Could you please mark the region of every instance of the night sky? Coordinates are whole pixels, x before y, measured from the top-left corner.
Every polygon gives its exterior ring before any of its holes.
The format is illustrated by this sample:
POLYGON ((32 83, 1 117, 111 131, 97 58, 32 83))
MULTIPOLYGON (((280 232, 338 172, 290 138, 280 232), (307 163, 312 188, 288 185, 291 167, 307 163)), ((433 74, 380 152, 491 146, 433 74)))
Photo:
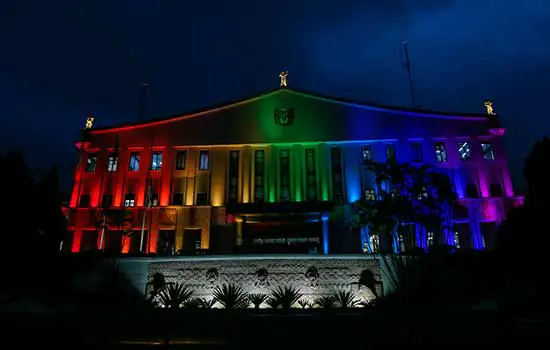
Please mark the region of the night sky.
POLYGON ((521 187, 521 170, 523 159, 536 139, 549 134, 550 124, 546 104, 550 96, 550 0, 347 0, 331 1, 307 0, 221 0, 199 1, 165 0, 1 0, 0 8, 0 150, 24 147, 33 168, 42 171, 55 162, 63 171, 63 186, 68 189, 76 159, 73 143, 88 114, 95 114, 97 125, 107 125, 136 120, 140 83, 149 82, 147 117, 160 117, 194 110, 278 87, 278 71, 289 69, 289 86, 335 96, 407 107, 410 102, 405 70, 401 63, 401 40, 408 40, 419 102, 426 108, 446 111, 485 112, 483 101, 490 98, 507 131, 508 155, 517 187, 521 187))

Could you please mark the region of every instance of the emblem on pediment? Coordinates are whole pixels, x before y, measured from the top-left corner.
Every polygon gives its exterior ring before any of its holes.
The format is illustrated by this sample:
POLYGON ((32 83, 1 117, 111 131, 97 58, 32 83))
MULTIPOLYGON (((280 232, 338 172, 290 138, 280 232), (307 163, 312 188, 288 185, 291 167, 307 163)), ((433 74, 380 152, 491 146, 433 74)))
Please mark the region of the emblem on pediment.
POLYGON ((293 123, 294 119, 294 109, 285 107, 281 108, 279 108, 275 109, 274 114, 275 125, 285 126, 290 125, 293 123))

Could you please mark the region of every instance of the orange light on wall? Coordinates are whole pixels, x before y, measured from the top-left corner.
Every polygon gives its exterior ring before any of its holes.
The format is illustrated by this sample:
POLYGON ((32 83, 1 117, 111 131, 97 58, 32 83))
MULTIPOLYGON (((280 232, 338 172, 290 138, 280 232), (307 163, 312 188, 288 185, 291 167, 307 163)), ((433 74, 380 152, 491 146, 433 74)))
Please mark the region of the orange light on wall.
POLYGON ((124 239, 124 241, 122 247, 122 253, 124 254, 128 254, 130 250, 131 238, 127 236, 124 239))

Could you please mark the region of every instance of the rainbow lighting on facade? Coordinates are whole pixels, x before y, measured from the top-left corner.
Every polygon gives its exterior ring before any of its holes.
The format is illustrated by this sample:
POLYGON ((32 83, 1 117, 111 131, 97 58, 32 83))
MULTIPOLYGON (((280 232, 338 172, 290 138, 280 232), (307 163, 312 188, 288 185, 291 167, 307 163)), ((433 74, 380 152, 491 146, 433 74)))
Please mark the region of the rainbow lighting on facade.
MULTIPOLYGON (((346 208, 353 202, 375 191, 373 176, 365 165, 365 160, 383 162, 390 153, 400 162, 434 165, 452 179, 463 210, 456 211, 448 220, 452 225, 452 234, 445 237, 446 243, 463 248, 481 249, 491 246, 499 223, 510 208, 521 203, 523 198, 514 196, 501 137, 504 132, 490 103, 487 114, 451 114, 376 106, 328 97, 287 87, 287 72, 284 72, 279 89, 203 111, 140 123, 105 128, 93 126, 98 120, 88 119, 83 130, 83 139, 77 143, 79 158, 68 215, 71 234, 64 244, 64 249, 74 252, 101 249, 109 249, 130 254, 194 254, 206 251, 212 254, 265 253, 354 253, 375 251, 372 236, 351 229, 331 216, 337 206, 346 208), (104 208, 126 208, 124 218, 117 223, 104 219, 104 208)), ((433 235, 414 224, 413 235, 418 247, 433 245, 433 235)))

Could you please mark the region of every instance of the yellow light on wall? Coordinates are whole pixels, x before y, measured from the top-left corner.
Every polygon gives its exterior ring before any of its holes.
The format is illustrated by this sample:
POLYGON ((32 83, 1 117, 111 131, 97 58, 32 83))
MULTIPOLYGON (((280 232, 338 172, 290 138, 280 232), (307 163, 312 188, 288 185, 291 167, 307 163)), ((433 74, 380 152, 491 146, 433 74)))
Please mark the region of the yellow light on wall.
POLYGON ((216 191, 212 191, 211 198, 211 205, 215 207, 218 206, 222 206, 223 204, 223 198, 222 191, 220 190, 214 190, 216 191))

